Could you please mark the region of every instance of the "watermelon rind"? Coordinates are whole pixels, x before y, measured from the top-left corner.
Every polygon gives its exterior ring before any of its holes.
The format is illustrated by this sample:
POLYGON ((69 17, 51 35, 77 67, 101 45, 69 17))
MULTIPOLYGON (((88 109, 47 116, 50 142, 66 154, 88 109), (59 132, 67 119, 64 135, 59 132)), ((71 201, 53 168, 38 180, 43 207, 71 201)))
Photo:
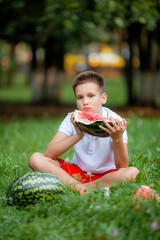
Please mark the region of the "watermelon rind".
MULTIPOLYGON (((91 121, 91 123, 85 123, 85 121, 78 119, 78 115, 79 111, 77 110, 75 110, 75 121, 80 129, 85 132, 91 135, 99 137, 109 137, 109 134, 103 130, 99 127, 100 125, 106 128, 106 126, 102 120, 91 121)), ((109 123, 112 127, 113 126, 111 122, 108 121, 108 125, 109 123)))
POLYGON ((12 182, 9 187, 7 191, 6 197, 8 204, 15 205, 24 206, 38 203, 42 201, 51 201, 59 198, 59 194, 65 193, 66 192, 66 188, 63 184, 57 177, 50 173, 38 171, 36 172, 29 172, 24 174, 12 182))
MULTIPOLYGON (((91 124, 87 124, 87 125, 80 122, 77 122, 77 124, 81 130, 91 135, 99 137, 108 137, 109 135, 109 134, 100 128, 99 127, 100 125, 106 127, 104 123, 101 121, 97 121, 91 124)), ((111 124, 110 122, 109 124, 111 124)))

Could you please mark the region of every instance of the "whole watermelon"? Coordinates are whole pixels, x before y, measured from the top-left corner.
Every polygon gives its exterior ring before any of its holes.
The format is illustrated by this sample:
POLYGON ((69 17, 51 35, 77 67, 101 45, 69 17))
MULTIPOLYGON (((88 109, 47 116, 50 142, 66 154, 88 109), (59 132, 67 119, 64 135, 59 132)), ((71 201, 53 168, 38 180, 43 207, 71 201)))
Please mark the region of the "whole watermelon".
POLYGON ((96 113, 92 112, 83 111, 75 110, 75 120, 77 124, 82 131, 86 132, 91 135, 101 137, 107 137, 110 135, 100 128, 99 127, 100 125, 104 127, 106 127, 106 126, 103 121, 104 119, 112 126, 113 126, 111 122, 110 118, 106 118, 96 113))
POLYGON ((11 184, 8 189, 6 196, 7 199, 9 204, 23 206, 21 205, 25 206, 30 204, 34 204, 44 200, 46 201, 50 201, 58 198, 58 194, 65 193, 66 189, 62 182, 55 176, 52 174, 45 172, 41 172, 36 171, 38 172, 32 172, 26 173, 21 176, 11 183, 11 184))

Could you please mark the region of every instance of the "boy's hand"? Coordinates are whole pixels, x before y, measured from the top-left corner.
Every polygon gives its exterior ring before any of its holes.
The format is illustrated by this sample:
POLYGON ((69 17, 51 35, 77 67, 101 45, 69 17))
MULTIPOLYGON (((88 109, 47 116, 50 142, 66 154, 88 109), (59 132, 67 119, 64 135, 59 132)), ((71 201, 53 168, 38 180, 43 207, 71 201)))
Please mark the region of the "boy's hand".
POLYGON ((83 131, 78 127, 76 122, 75 121, 75 113, 73 112, 70 119, 71 119, 71 121, 74 126, 78 136, 81 138, 83 137, 83 131))
POLYGON ((124 118, 123 121, 123 125, 122 122, 120 120, 111 118, 111 122, 113 126, 109 126, 111 125, 105 120, 103 121, 105 124, 107 128, 106 128, 102 126, 99 127, 102 129, 110 135, 114 142, 123 141, 123 133, 125 130, 127 126, 127 122, 124 118))

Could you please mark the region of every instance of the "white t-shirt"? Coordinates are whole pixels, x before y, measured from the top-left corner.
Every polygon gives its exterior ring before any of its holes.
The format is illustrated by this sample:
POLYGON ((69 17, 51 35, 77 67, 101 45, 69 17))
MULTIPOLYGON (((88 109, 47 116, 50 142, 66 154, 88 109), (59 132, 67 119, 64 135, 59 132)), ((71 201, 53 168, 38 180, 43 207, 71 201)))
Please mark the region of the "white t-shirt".
MULTIPOLYGON (((116 168, 114 161, 113 142, 111 137, 97 137, 84 133, 84 137, 77 143, 74 146, 75 153, 71 162, 77 165, 85 172, 93 173, 94 174, 99 174, 107 171, 116 168)), ((71 136, 76 134, 76 131, 73 125, 70 120, 71 114, 70 112, 62 122, 60 126, 58 131, 60 131, 64 133, 70 137, 71 136)), ((110 118, 110 117, 118 119, 122 121, 122 118, 114 112, 109 109, 103 106, 102 111, 102 116, 105 117, 110 118)), ((123 134, 123 143, 127 143, 128 139, 127 135, 127 131, 125 130, 123 134)))

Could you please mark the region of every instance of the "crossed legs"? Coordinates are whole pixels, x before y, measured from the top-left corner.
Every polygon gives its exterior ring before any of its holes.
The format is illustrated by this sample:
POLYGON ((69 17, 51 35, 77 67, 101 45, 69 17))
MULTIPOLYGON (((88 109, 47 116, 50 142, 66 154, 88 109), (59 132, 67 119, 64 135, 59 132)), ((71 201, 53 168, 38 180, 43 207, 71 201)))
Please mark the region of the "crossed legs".
POLYGON ((71 176, 61 168, 60 169, 60 164, 58 160, 56 159, 52 159, 47 157, 43 154, 39 153, 35 153, 33 154, 32 154, 29 160, 29 164, 32 169, 36 171, 43 171, 51 173, 58 177, 65 185, 67 185, 71 186, 74 190, 79 191, 83 189, 87 189, 88 186, 92 186, 90 187, 95 188, 97 187, 97 182, 100 181, 103 187, 110 186, 112 186, 112 183, 125 180, 128 181, 135 181, 137 174, 138 176, 139 171, 137 168, 133 167, 121 168, 114 172, 109 173, 105 175, 97 180, 87 183, 83 184, 78 181, 71 176))
POLYGON ((48 172, 56 176, 66 185, 67 185, 71 186, 74 190, 79 191, 82 189, 87 189, 87 186, 82 186, 82 184, 72 177, 66 172, 61 168, 60 169, 60 164, 58 160, 56 159, 52 159, 48 157, 47 157, 43 154, 37 152, 33 154, 32 154, 29 160, 29 166, 35 171, 41 171, 48 172))

